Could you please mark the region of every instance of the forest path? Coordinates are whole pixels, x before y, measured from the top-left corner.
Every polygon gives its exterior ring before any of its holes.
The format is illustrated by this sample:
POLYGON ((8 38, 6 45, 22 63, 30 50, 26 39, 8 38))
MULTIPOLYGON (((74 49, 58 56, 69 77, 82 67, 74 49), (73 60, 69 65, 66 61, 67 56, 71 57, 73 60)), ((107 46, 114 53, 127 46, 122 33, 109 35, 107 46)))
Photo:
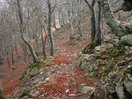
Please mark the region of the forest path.
POLYGON ((84 94, 80 94, 79 91, 80 86, 93 86, 93 84, 95 81, 95 79, 91 78, 86 78, 86 77, 83 70, 78 67, 76 63, 78 58, 78 55, 81 49, 85 46, 88 41, 88 40, 74 41, 70 41, 69 39, 69 35, 67 34, 56 34, 55 40, 56 53, 54 57, 54 61, 55 65, 51 66, 48 70, 46 74, 47 74, 47 76, 44 82, 44 83, 38 85, 37 88, 45 91, 43 92, 42 92, 36 96, 36 99, 88 99, 89 94, 88 93, 84 94), (57 38, 56 37, 60 37, 59 39, 57 38))
MULTIPOLYGON (((90 39, 86 38, 82 40, 69 40, 69 34, 64 32, 58 33, 54 33, 55 47, 54 65, 49 67, 48 68, 45 73, 40 73, 40 75, 36 75, 35 77, 31 79, 31 83, 29 80, 29 85, 40 80, 42 83, 42 79, 44 79, 43 83, 37 85, 38 90, 36 90, 36 99, 87 99, 89 95, 90 94, 82 94, 78 93, 79 88, 83 85, 88 86, 93 86, 93 84, 95 81, 95 79, 91 78, 86 78, 83 70, 78 67, 77 66, 76 62, 77 62, 80 50, 90 41, 88 40, 90 39), (39 93, 40 89, 44 90, 44 92, 40 92, 39 93)), ((7 97, 10 99, 12 99, 13 96, 15 96, 19 89, 19 80, 25 70, 27 70, 27 66, 21 61, 18 61, 15 65, 15 69, 12 70, 8 65, 5 58, 4 63, 1 67, 2 68, 0 74, 1 76, 0 81, 1 79, 4 89, 4 93, 9 96, 7 97)), ((23 53, 20 49, 20 52, 18 52, 22 54, 23 53)))

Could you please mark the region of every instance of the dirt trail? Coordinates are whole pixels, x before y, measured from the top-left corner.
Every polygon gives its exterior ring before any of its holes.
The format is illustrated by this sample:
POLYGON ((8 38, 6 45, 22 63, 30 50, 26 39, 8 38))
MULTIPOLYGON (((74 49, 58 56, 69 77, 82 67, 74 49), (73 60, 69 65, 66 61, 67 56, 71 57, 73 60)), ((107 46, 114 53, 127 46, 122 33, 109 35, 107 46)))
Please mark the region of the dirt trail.
MULTIPOLYGON (((39 79, 43 78, 45 79, 43 83, 38 85, 37 87, 38 89, 42 89, 45 91, 43 92, 38 93, 38 94, 36 97, 36 99, 59 99, 57 98, 64 99, 87 99, 88 95, 87 94, 83 95, 76 96, 78 90, 80 85, 92 86, 95 81, 96 80, 91 78, 87 79, 85 76, 83 70, 82 70, 76 66, 76 61, 78 58, 78 54, 81 49, 85 46, 88 41, 89 40, 85 39, 81 41, 69 41, 69 36, 70 35, 62 33, 64 34, 54 34, 56 35, 55 40, 55 52, 54 61, 55 65, 51 66, 44 74, 46 74, 46 76, 44 76, 42 72, 41 76, 36 76, 36 78, 32 79, 31 82, 37 80, 38 77, 39 79), (57 38, 60 37, 62 38, 57 38)), ((3 69, 0 73, 1 77, 0 79, 2 83, 4 86, 4 93, 9 96, 9 99, 13 99, 11 97, 17 93, 17 91, 19 88, 19 80, 23 72, 26 70, 27 66, 26 66, 20 61, 15 64, 16 68, 13 70, 9 67, 7 66, 7 62, 5 61, 3 65, 0 67, 3 69)))
POLYGON ((77 92, 79 88, 81 85, 92 86, 95 81, 95 79, 89 78, 89 79, 85 77, 83 70, 79 68, 77 68, 76 63, 76 59, 77 61, 79 51, 83 48, 88 41, 89 40, 83 40, 79 42, 75 45, 70 44, 69 37, 68 35, 64 35, 65 38, 63 39, 58 39, 55 44, 56 48, 56 53, 54 57, 54 61, 55 65, 50 67, 47 74, 49 75, 47 77, 43 84, 40 84, 36 87, 39 89, 41 89, 45 91, 37 95, 36 99, 72 99, 87 99, 88 95, 89 94, 81 95, 77 96, 77 92))

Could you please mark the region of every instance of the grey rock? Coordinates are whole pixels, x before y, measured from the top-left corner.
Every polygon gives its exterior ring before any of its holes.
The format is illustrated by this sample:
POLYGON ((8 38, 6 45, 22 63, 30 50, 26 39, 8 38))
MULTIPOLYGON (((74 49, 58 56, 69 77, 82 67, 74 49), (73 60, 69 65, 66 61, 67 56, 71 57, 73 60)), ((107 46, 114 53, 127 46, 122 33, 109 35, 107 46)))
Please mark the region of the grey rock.
POLYGON ((93 60, 95 58, 94 54, 85 54, 83 58, 88 61, 93 60))
POLYGON ((129 35, 122 36, 120 42, 122 44, 132 46, 132 34, 127 34, 129 35))
POLYGON ((78 93, 85 94, 89 92, 90 92, 90 93, 94 91, 96 89, 94 87, 86 86, 83 85, 79 87, 81 88, 78 89, 78 93))
POLYGON ((125 94, 123 90, 122 81, 122 79, 120 79, 120 80, 116 87, 116 92, 119 99, 126 99, 125 94))
POLYGON ((127 91, 132 95, 132 80, 131 82, 132 78, 132 77, 130 77, 127 79, 125 79, 124 84, 127 91), (129 78, 130 78, 131 79, 129 79, 129 78))

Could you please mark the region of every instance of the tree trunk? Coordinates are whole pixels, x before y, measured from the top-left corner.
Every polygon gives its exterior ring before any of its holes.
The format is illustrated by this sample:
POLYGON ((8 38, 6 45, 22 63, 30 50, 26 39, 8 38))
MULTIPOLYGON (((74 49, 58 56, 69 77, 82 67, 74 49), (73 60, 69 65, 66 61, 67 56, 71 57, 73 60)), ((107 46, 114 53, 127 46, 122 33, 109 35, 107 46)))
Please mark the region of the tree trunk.
POLYGON ((47 36, 45 31, 44 33, 45 33, 43 37, 43 31, 41 33, 41 37, 43 48, 43 56, 45 61, 46 57, 46 50, 45 52, 46 48, 46 42, 47 36))
POLYGON ((97 26, 96 37, 95 46, 101 45, 101 37, 102 31, 101 26, 102 12, 102 6, 100 1, 98 1, 99 12, 98 13, 98 20, 97 18, 98 21, 97 26))
POLYGON ((29 55, 27 52, 26 44, 25 43, 21 45, 23 50, 24 56, 24 61, 27 65, 28 64, 27 57, 27 55, 29 55))
POLYGON ((15 53, 16 53, 18 60, 20 57, 18 51, 17 45, 15 40, 15 53))
MULTIPOLYGON (((6 58, 7 62, 9 67, 11 67, 9 56, 9 52, 8 52, 7 48, 5 48, 6 58)), ((4 44, 5 45, 7 44, 4 42, 6 42, 4 34, 1 36, 3 36, 4 44)))
POLYGON ((79 38, 82 38, 83 36, 83 32, 82 31, 80 19, 78 19, 78 25, 77 23, 78 30, 79 36, 80 34, 79 38))
POLYGON ((60 8, 59 13, 59 23, 60 27, 64 27, 62 26, 64 25, 62 21, 63 21, 62 18, 62 13, 60 8))
POLYGON ((5 97, 3 93, 3 90, 1 82, 0 83, 0 99, 5 99, 5 97))
POLYGON ((54 54, 54 46, 52 33, 51 28, 51 18, 52 12, 51 1, 49 0, 47 0, 48 8, 48 27, 47 28, 49 40, 50 51, 50 55, 53 56, 54 54))
POLYGON ((11 54, 11 61, 13 65, 15 63, 14 58, 14 49, 12 44, 13 42, 12 41, 12 37, 10 32, 10 39, 11 45, 10 43, 10 48, 11 52, 10 50, 11 54))
POLYGON ((129 39, 130 40, 125 40, 128 39, 128 33, 130 36, 132 33, 132 25, 121 24, 115 17, 113 14, 113 12, 111 10, 108 0, 102 0, 102 2, 103 12, 106 23, 111 29, 114 34, 120 37, 121 37, 122 40, 121 43, 127 45, 132 45, 132 44, 129 43, 132 42, 132 39, 130 39, 131 37, 129 39))
POLYGON ((2 64, 2 59, 3 61, 1 53, 0 56, 0 64, 2 64))
POLYGON ((71 10, 72 10, 70 14, 70 24, 71 28, 70 39, 72 40, 74 37, 75 30, 74 29, 74 5, 72 0, 71 7, 72 7, 71 10))
POLYGON ((53 28, 54 26, 55 30, 59 30, 58 29, 56 26, 56 18, 54 13, 53 16, 53 28))
POLYGON ((22 35, 21 37, 25 43, 28 47, 32 56, 33 60, 33 64, 34 63, 38 62, 38 58, 34 50, 34 49, 30 43, 30 41, 22 35))
POLYGON ((11 61, 13 65, 15 63, 14 58, 14 49, 11 49, 11 61))
POLYGON ((94 6, 96 1, 94 0, 92 0, 92 6, 91 4, 92 9, 92 13, 91 22, 91 26, 92 28, 91 31, 92 29, 91 34, 91 39, 93 43, 95 41, 96 31, 96 26, 95 13, 94 6))
POLYGON ((111 10, 109 3, 109 1, 107 0, 102 0, 102 5, 104 17, 107 25, 110 26, 111 29, 113 33, 120 37, 130 33, 132 34, 132 27, 128 25, 124 25, 119 22, 115 17, 112 11, 111 10))
POLYGON ((82 38, 83 36, 83 30, 82 32, 81 21, 80 23, 81 19, 81 4, 80 0, 79 0, 75 3, 77 3, 77 22, 78 32, 80 37, 78 38, 82 38))
POLYGON ((92 4, 90 6, 90 3, 86 0, 85 1, 86 3, 91 12, 92 16, 91 17, 91 43, 86 46, 82 51, 82 53, 87 54, 88 53, 92 53, 94 48, 95 48, 96 32, 97 32, 96 22, 95 13, 94 6, 96 2, 96 0, 92 0, 92 4))
POLYGON ((30 43, 30 41, 26 38, 25 38, 23 34, 24 32, 23 26, 24 28, 23 24, 23 20, 22 15, 21 8, 19 0, 17 0, 18 12, 20 24, 20 29, 21 37, 24 42, 28 47, 31 53, 33 59, 33 63, 36 63, 38 60, 38 58, 34 50, 34 49, 30 43))

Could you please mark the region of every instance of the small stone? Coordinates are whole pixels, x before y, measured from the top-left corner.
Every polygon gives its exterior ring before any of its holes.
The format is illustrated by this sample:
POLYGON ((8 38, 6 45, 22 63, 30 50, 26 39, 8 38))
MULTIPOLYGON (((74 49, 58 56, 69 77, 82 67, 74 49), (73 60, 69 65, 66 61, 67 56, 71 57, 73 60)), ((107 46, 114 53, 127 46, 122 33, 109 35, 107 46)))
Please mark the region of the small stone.
POLYGON ((127 78, 124 82, 125 87, 128 92, 132 95, 132 81, 128 79, 127 78))
POLYGON ((47 81, 51 78, 46 78, 45 81, 47 81))
POLYGON ((130 47, 126 46, 125 45, 125 49, 128 49, 130 47))
POLYGON ((68 89, 64 92, 68 93, 70 90, 68 89))
POLYGON ((107 48, 113 48, 113 44, 109 43, 111 44, 107 44, 107 48))
POLYGON ((108 75, 109 78, 114 78, 116 74, 116 72, 110 72, 108 75))
POLYGON ((94 59, 95 58, 94 54, 86 54, 84 57, 85 60, 89 61, 94 59))
POLYGON ((97 46, 96 48, 95 46, 95 51, 101 51, 101 46, 97 46))
POLYGON ((89 92, 91 92, 96 89, 94 87, 84 86, 80 86, 79 90, 78 88, 78 93, 85 94, 89 92))
POLYGON ((43 72, 40 72, 40 74, 43 74, 43 72))
POLYGON ((77 95, 75 94, 69 94, 70 97, 75 97, 77 95))
POLYGON ((45 91, 45 90, 41 88, 42 89, 38 89, 40 93, 44 93, 45 91))

